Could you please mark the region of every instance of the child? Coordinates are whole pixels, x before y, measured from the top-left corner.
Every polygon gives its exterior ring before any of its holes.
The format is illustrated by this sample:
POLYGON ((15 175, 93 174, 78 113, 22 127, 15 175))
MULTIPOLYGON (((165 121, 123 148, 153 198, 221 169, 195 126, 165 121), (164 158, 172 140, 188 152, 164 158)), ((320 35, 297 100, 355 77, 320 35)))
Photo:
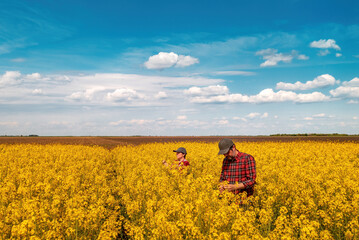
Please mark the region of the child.
MULTIPOLYGON (((185 148, 181 147, 176 150, 173 150, 173 152, 176 152, 177 161, 178 163, 172 165, 171 167, 173 167, 177 169, 181 170, 185 167, 190 165, 188 161, 186 159, 187 152, 185 148)), ((165 161, 167 160, 163 160, 163 162, 162 162, 165 166, 169 167, 169 164, 165 161)))

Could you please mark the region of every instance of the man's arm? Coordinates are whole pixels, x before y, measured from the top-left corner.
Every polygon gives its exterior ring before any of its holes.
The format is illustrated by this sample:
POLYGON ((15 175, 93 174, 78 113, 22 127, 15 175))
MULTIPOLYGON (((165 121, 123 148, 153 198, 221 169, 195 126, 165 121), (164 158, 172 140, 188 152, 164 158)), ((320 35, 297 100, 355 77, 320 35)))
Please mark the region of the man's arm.
POLYGON ((247 158, 246 169, 246 173, 245 171, 246 178, 247 180, 242 183, 244 185, 244 189, 250 188, 253 187, 256 182, 255 180, 256 178, 256 165, 254 157, 250 155, 249 154, 247 158))

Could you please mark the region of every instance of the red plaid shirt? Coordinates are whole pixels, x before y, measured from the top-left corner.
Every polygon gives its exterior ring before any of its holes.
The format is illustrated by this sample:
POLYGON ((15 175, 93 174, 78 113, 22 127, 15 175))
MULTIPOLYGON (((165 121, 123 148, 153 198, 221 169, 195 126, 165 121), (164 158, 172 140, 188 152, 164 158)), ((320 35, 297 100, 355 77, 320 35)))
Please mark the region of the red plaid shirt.
POLYGON ((254 188, 256 176, 256 166, 254 158, 250 155, 239 151, 235 159, 231 159, 225 158, 223 161, 222 170, 220 178, 220 181, 227 181, 231 184, 243 183, 246 189, 239 190, 234 191, 235 194, 245 191, 247 192, 247 196, 253 195, 254 188))

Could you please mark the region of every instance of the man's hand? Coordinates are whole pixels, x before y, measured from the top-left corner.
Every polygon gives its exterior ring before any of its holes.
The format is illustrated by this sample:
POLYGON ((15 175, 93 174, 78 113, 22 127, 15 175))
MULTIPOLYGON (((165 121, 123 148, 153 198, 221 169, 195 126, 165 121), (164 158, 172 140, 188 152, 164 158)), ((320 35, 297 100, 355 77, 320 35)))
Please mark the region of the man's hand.
POLYGON ((220 189, 219 189, 221 193, 225 190, 229 191, 233 191, 243 189, 245 188, 243 184, 244 183, 238 183, 236 184, 232 184, 220 185, 220 189))
POLYGON ((168 167, 168 162, 167 164, 166 160, 164 160, 162 161, 163 165, 166 165, 164 166, 168 167))

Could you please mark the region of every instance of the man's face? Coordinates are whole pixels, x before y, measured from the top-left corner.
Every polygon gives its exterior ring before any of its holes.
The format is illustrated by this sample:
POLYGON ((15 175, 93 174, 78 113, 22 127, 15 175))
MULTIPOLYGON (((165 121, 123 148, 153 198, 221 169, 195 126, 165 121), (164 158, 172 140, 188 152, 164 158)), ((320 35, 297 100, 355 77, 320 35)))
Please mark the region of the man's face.
POLYGON ((184 156, 184 154, 180 152, 176 152, 176 154, 177 160, 181 160, 184 156))
POLYGON ((231 147, 229 151, 227 153, 223 154, 226 158, 232 159, 235 158, 235 154, 236 152, 234 147, 231 147))

